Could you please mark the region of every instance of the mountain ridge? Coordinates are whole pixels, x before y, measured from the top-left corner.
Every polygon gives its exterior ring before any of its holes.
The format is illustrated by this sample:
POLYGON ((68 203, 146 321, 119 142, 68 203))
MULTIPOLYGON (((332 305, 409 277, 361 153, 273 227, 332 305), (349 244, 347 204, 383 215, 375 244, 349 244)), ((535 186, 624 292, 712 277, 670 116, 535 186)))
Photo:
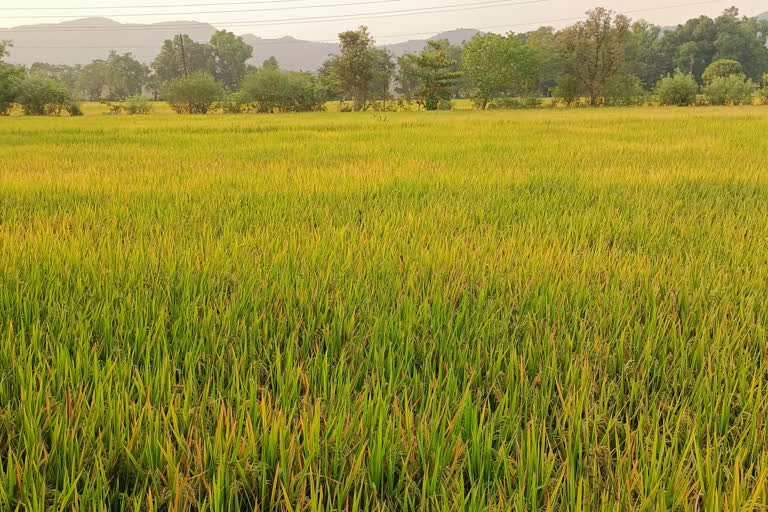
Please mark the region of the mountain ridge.
MULTIPOLYGON (((111 49, 121 53, 132 53, 137 60, 149 64, 159 52, 164 41, 182 33, 188 34, 194 41, 207 42, 217 29, 211 24, 192 21, 172 21, 149 24, 131 23, 121 23, 105 17, 90 17, 65 22, 24 25, 0 30, 0 40, 9 39, 14 43, 7 60, 12 63, 30 65, 36 62, 46 62, 51 64, 84 65, 95 59, 105 59, 111 49), (119 26, 119 41, 115 41, 115 33, 119 26)), ((310 41, 287 36, 279 38, 261 38, 253 33, 240 34, 243 40, 254 48, 253 55, 249 62, 257 66, 274 55, 283 69, 298 71, 316 71, 330 55, 338 52, 338 43, 310 41)), ((447 39, 454 44, 459 44, 477 34, 479 30, 463 28, 440 33, 425 39, 415 39, 379 46, 387 49, 396 57, 409 52, 418 52, 426 46, 428 40, 447 39)))
MULTIPOLYGON (((90 17, 65 22, 25 25, 9 28, 0 28, 0 40, 9 39, 14 43, 7 61, 17 64, 30 65, 35 62, 46 62, 52 64, 84 65, 95 59, 105 58, 111 49, 124 53, 132 53, 137 60, 149 64, 159 52, 164 41, 182 33, 189 35, 194 41, 207 42, 217 29, 213 25, 203 22, 179 20, 149 24, 131 23, 121 23, 105 17, 90 17), (115 30, 120 27, 119 43, 115 44, 115 30)), ((247 33, 240 36, 254 48, 250 64, 259 65, 265 60, 274 56, 284 69, 296 71, 316 71, 330 55, 338 52, 338 44, 334 42, 322 42, 299 39, 289 36, 278 38, 262 38, 255 34, 247 33)), ((425 39, 414 39, 378 46, 388 49, 395 57, 422 50, 429 40, 447 39, 453 44, 459 44, 482 32, 472 28, 459 28, 436 34, 425 39)), ((760 20, 768 20, 768 11, 757 16, 760 20)))

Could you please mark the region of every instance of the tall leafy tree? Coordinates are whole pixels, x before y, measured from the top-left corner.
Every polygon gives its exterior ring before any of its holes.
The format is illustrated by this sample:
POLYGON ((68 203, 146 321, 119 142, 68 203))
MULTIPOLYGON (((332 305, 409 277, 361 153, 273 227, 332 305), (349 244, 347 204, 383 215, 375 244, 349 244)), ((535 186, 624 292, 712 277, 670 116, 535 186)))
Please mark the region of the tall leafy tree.
POLYGON ((110 81, 110 70, 109 65, 106 60, 101 59, 97 59, 82 68, 78 81, 78 87, 89 100, 96 101, 100 99, 107 92, 110 81))
POLYGON ((506 36, 488 33, 474 36, 466 45, 463 56, 462 68, 477 104, 483 109, 487 108, 489 101, 504 94, 514 94, 530 90, 535 84, 537 72, 536 54, 532 47, 523 45, 519 37, 513 34, 506 36))
POLYGON ((572 83, 579 85, 583 92, 589 99, 590 105, 597 105, 609 81, 620 73, 624 64, 626 43, 629 36, 630 19, 623 15, 614 15, 613 11, 602 8, 597 8, 587 12, 587 19, 564 30, 557 37, 566 56, 563 72, 572 83))
POLYGON ((152 63, 152 68, 161 83, 190 74, 200 71, 214 74, 216 60, 213 49, 210 45, 193 41, 188 35, 184 34, 165 41, 160 52, 152 63))
POLYGON ((344 32, 339 35, 341 49, 340 54, 330 59, 328 66, 330 74, 344 92, 347 97, 353 100, 355 110, 361 110, 365 108, 369 101, 381 98, 387 95, 391 81, 394 65, 388 51, 375 48, 375 42, 369 33, 367 27, 361 26, 358 30, 344 32))
POLYGON ((144 86, 150 73, 148 66, 139 62, 133 58, 132 53, 126 53, 121 55, 112 50, 106 62, 108 70, 108 86, 110 99, 123 100, 128 97, 141 93, 144 86))
POLYGON ((455 70, 456 62, 450 55, 450 43, 446 41, 428 41, 427 46, 419 55, 406 55, 399 60, 404 67, 401 71, 401 77, 397 80, 400 84, 400 89, 418 97, 420 102, 428 110, 436 110, 442 101, 449 100, 452 96, 452 89, 462 74, 455 70))
POLYGON ((0 41, 0 115, 7 115, 9 114, 19 92, 19 86, 24 79, 24 72, 23 68, 3 62, 4 57, 8 55, 8 49, 11 45, 10 41, 3 41, 0 41))
POLYGON ((670 73, 676 68, 684 69, 694 75, 696 79, 701 81, 704 70, 714 61, 720 59, 735 60, 742 64, 744 73, 750 78, 759 79, 762 73, 768 71, 768 20, 760 20, 756 18, 740 17, 737 9, 731 8, 715 19, 704 16, 691 19, 676 28, 663 34, 659 40, 656 61, 662 73, 670 73))
POLYGON ((651 89, 663 75, 663 68, 660 64, 658 57, 661 28, 646 21, 640 20, 632 24, 626 41, 625 54, 625 68, 626 72, 639 78, 645 89, 651 89))
POLYGON ((397 72, 395 78, 395 91, 401 99, 410 102, 417 100, 421 83, 417 61, 417 57, 412 54, 407 54, 400 56, 397 60, 397 72))
POLYGON ((534 31, 524 34, 520 36, 526 47, 531 48, 534 54, 536 62, 536 81, 535 88, 541 94, 547 96, 551 94, 552 91, 556 86, 561 76, 563 55, 560 47, 557 43, 556 34, 554 28, 550 27, 542 27, 534 31))
POLYGON ((251 57, 253 53, 253 48, 244 42, 242 38, 231 33, 225 30, 219 30, 211 38, 210 42, 213 52, 214 67, 213 72, 215 78, 230 90, 235 90, 239 85, 247 70, 247 62, 251 57))
POLYGON ((3 63, 5 57, 9 55, 9 48, 13 46, 12 41, 8 40, 0 40, 0 63, 3 63))
POLYGON ((67 65, 57 65, 40 62, 35 62, 30 66, 28 71, 30 75, 36 75, 51 79, 56 80, 66 85, 69 90, 73 92, 77 91, 77 86, 82 68, 82 66, 78 65, 71 66, 67 65))

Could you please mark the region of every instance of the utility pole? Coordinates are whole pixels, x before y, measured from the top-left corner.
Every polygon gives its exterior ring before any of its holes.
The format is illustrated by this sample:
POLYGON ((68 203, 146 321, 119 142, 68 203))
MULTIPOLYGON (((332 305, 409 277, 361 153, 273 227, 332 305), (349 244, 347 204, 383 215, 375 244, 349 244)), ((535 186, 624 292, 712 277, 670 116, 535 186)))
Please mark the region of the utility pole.
POLYGON ((183 64, 184 72, 185 77, 188 77, 188 72, 187 61, 185 52, 183 34, 179 34, 180 48, 181 48, 183 64))

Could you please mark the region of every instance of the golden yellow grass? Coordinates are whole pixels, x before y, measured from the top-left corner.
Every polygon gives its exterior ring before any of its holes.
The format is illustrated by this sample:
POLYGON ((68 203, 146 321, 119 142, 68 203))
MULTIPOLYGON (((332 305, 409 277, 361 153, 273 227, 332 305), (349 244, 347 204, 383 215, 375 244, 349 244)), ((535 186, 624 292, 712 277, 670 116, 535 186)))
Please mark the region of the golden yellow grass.
POLYGON ((582 110, 501 112, 175 116, 0 119, 0 510, 763 510, 768 503, 768 342, 768 108, 582 110))

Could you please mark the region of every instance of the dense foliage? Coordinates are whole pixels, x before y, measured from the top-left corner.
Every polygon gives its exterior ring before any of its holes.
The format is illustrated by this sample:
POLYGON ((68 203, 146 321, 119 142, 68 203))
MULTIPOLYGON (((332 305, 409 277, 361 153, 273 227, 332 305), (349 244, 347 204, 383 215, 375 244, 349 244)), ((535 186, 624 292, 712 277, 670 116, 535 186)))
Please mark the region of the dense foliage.
POLYGON ((260 69, 249 73, 243 80, 240 95, 241 101, 255 105, 260 112, 305 112, 322 110, 328 98, 328 91, 323 80, 309 73, 291 72, 280 70, 276 62, 268 62, 260 69))
POLYGON ((655 91, 659 100, 662 105, 668 105, 687 106, 695 104, 699 87, 692 75, 686 74, 679 70, 673 74, 661 79, 658 83, 655 91))
POLYGON ((212 105, 220 99, 224 92, 222 87, 210 74, 203 71, 198 71, 187 76, 173 79, 167 85, 164 92, 167 101, 177 113, 194 114, 205 114, 211 109, 212 105))

